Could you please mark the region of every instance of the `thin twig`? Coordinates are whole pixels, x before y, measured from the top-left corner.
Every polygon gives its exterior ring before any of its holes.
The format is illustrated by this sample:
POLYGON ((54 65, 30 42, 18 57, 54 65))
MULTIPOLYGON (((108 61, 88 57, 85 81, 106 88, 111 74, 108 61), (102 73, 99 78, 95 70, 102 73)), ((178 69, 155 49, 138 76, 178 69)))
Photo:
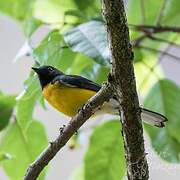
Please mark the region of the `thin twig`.
POLYGON ((176 60, 180 61, 180 57, 178 57, 167 52, 160 50, 155 49, 150 47, 139 45, 135 47, 142 49, 143 49, 154 52, 159 53, 163 53, 163 54, 168 56, 176 60))
POLYGON ((161 42, 169 44, 173 46, 180 47, 180 45, 175 43, 171 41, 166 40, 161 38, 155 37, 151 35, 149 35, 148 38, 150 38, 152 40, 161 42))
POLYGON ((158 33, 167 32, 171 32, 180 33, 180 27, 176 26, 161 26, 145 25, 139 25, 129 24, 129 26, 133 28, 135 30, 144 32, 149 33, 158 33))
POLYGON ((67 49, 65 48, 69 48, 69 46, 61 46, 60 48, 67 49))
POLYGON ((144 40, 147 36, 147 34, 143 34, 136 39, 131 42, 131 45, 134 47, 138 46, 142 40, 144 40))
POLYGON ((30 166, 27 171, 26 175, 24 176, 24 180, 34 180, 38 177, 40 173, 44 168, 54 157, 57 153, 67 142, 80 127, 90 118, 93 113, 99 109, 104 102, 109 100, 112 96, 113 95, 113 91, 110 85, 108 84, 103 86, 99 92, 94 96, 83 106, 75 117, 71 119, 67 126, 60 129, 60 134, 55 141, 51 142, 50 144, 41 154, 30 166))
POLYGON ((144 2, 144 0, 140 0, 141 11, 142 17, 142 24, 145 24, 145 19, 146 21, 145 15, 144 2))
POLYGON ((158 16, 156 22, 156 26, 160 26, 160 23, 163 16, 164 12, 167 2, 167 0, 164 0, 162 3, 162 5, 158 16))

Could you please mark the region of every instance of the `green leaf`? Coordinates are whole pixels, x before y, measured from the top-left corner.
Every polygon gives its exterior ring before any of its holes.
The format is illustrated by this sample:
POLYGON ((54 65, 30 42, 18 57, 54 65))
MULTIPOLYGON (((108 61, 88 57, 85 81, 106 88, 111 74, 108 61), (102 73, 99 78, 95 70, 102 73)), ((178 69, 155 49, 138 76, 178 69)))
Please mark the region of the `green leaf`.
POLYGON ((28 56, 26 55, 31 54, 32 50, 33 50, 29 41, 30 40, 27 40, 18 51, 16 55, 13 60, 14 63, 15 61, 15 63, 19 60, 24 58, 24 56, 28 56))
MULTIPOLYGON (((64 1, 54 0, 43 0, 39 1, 36 1, 34 9, 34 13, 35 17, 43 21, 43 22, 50 23, 59 23, 63 24, 64 20, 64 13, 68 10, 76 10, 77 8, 73 0, 64 1)), ((68 23, 74 22, 73 18, 69 18, 71 17, 67 18, 66 19, 66 23, 70 22, 68 23)))
POLYGON ((85 14, 81 11, 77 10, 68 10, 65 12, 65 16, 73 16, 79 18, 79 21, 84 22, 82 21, 87 21, 88 20, 86 16, 83 15, 85 14))
POLYGON ((107 41, 107 35, 103 23, 98 21, 90 21, 87 23, 85 23, 78 26, 69 30, 65 36, 65 40, 68 44, 71 49, 76 52, 80 52, 86 56, 87 56, 94 59, 96 62, 102 65, 109 66, 109 51, 107 41))
POLYGON ((88 180, 96 179, 97 180, 102 180, 106 179, 113 180, 121 180, 125 176, 126 168, 125 161, 125 157, 123 141, 121 133, 121 125, 119 121, 110 121, 96 128, 95 129, 90 139, 90 142, 88 150, 85 156, 85 179, 88 180))
MULTIPOLYGON (((148 0, 143 2, 144 6, 145 16, 145 24, 147 24, 151 25, 155 24, 157 18, 159 14, 162 4, 163 0, 148 0), (151 10, 148 9, 151 8, 151 10)), ((129 0, 128 3, 128 8, 127 15, 128 23, 131 24, 142 24, 142 14, 141 5, 139 0, 129 0)))
POLYGON ((90 6, 95 2, 91 0, 85 0, 87 1, 81 0, 77 0, 79 1, 74 0, 75 3, 79 10, 84 11, 90 6))
POLYGON ((6 160, 11 159, 12 156, 10 154, 6 153, 0 152, 0 162, 6 160))
MULTIPOLYGON (((159 15, 160 11, 162 7, 162 4, 164 0, 147 0, 149 1, 144 1, 145 15, 146 21, 145 19, 146 24, 147 24, 151 25, 156 23, 157 19, 157 18, 159 15), (152 8, 150 12, 149 8, 152 8)), ((140 4, 140 1, 139 2, 140 4)))
POLYGON ((167 4, 165 9, 164 12, 161 23, 164 24, 171 26, 175 26, 180 25, 179 19, 180 17, 179 9, 180 5, 180 1, 178 0, 170 0, 172 1, 167 1, 167 4))
MULTIPOLYGON (((75 56, 75 52, 74 54, 70 49, 66 48, 64 48, 66 45, 62 37, 57 30, 53 30, 55 31, 50 32, 47 36, 40 44, 37 48, 33 50, 33 55, 37 64, 42 65, 51 65, 61 69, 61 71, 65 72, 69 68, 72 63, 75 56)), ((36 101, 40 98, 41 92, 41 88, 37 76, 31 76, 27 81, 25 84, 25 89, 24 94, 20 95, 18 99, 17 114, 17 119, 21 127, 22 127, 25 131, 32 119, 32 115, 36 101)))
POLYGON ((3 93, 0 89, 0 97, 3 96, 3 93))
POLYGON ((44 96, 41 94, 39 98, 39 102, 45 111, 46 110, 47 110, 45 102, 44 96))
POLYGON ((139 61, 143 60, 143 54, 140 49, 136 48, 133 48, 134 56, 134 63, 141 62, 139 61))
POLYGON ((180 89, 177 85, 172 82, 168 80, 159 80, 153 87, 146 98, 144 104, 145 107, 152 110, 160 113, 164 115, 168 118, 168 121, 165 128, 161 129, 154 127, 145 124, 145 129, 150 137, 151 138, 151 142, 154 149, 159 155, 160 157, 169 162, 173 162, 175 163, 180 162, 180 155, 179 157, 180 151, 180 135, 179 131, 180 123, 180 110, 179 112, 180 106, 180 89))
POLYGON ((110 68, 99 64, 95 62, 91 59, 86 56, 81 55, 83 54, 78 53, 70 69, 69 69, 68 73, 73 74, 75 74, 80 75, 98 83, 101 84, 105 81, 107 80, 107 75, 110 69, 110 68))
POLYGON ((69 49, 63 39, 63 36, 59 34, 58 30, 52 30, 47 36, 40 44, 35 50, 34 48, 33 54, 35 61, 40 65, 51 65, 57 67, 55 68, 60 68, 61 71, 66 72, 66 71, 71 65, 72 64, 76 54, 69 49))
POLYGON ((163 77, 163 75, 161 67, 158 65, 157 64, 158 59, 157 58, 154 54, 150 53, 143 53, 145 52, 141 50, 142 56, 143 54, 143 59, 135 64, 134 66, 135 70, 135 73, 138 90, 139 91, 141 96, 146 96, 149 91, 154 83, 158 81, 159 79, 163 77))
POLYGON ((71 23, 79 22, 82 20, 71 16, 65 16, 67 15, 66 12, 69 11, 73 12, 78 11, 83 13, 85 18, 87 19, 90 16, 92 16, 96 14, 96 13, 100 13, 99 9, 100 7, 100 2, 89 0, 84 1, 82 0, 70 0, 66 1, 52 0, 45 0, 41 1, 36 1, 36 2, 34 10, 35 17, 42 20, 44 22, 52 24, 56 24, 63 25, 64 22, 66 22, 66 24, 71 23))
POLYGON ((24 32, 27 37, 30 37, 34 31, 38 28, 41 23, 41 21, 40 21, 35 18, 34 17, 34 12, 33 14, 34 9, 34 5, 36 1, 34 0, 17 0, 15 1, 11 0, 7 0, 5 1, 0 1, 0 11, 5 14, 19 21, 22 25, 24 32))
POLYGON ((82 76, 86 76, 85 77, 94 81, 97 83, 101 84, 106 81, 107 81, 107 77, 108 73, 110 70, 110 68, 108 67, 106 67, 102 65, 98 64, 94 62, 92 65, 88 66, 86 66, 83 70, 82 68, 81 74, 82 76))
POLYGON ((31 12, 31 6, 33 2, 33 0, 28 0, 30 1, 24 0, 17 0, 15 1, 11 0, 8 0, 4 1, 0 1, 0 10, 1 12, 10 16, 13 18, 14 18, 20 21, 23 21, 25 17, 29 12, 30 10, 31 12))
MULTIPOLYGON (((155 25, 159 16, 161 8, 162 8, 164 1, 165 0, 158 0, 160 1, 153 0, 143 1, 144 7, 145 20, 144 24, 151 25, 155 25), (149 12, 149 7, 151 7, 151 9, 149 12)), ((167 1, 163 15, 161 20, 162 24, 171 25, 176 25, 177 27, 177 23, 180 15, 179 14, 179 10, 178 8, 180 4, 179 0, 173 0, 171 1, 167 1)), ((137 25, 142 24, 143 16, 142 18, 142 13, 141 4, 139 0, 131 0, 129 1, 128 2, 128 8, 127 15, 128 23, 130 24, 137 25)), ((144 45, 149 45, 147 46, 157 48, 159 47, 163 44, 157 41, 153 41, 146 38, 143 42, 144 45)), ((133 40, 139 37, 141 33, 142 32, 135 31, 132 29, 131 28, 130 33, 131 40, 133 40)), ((156 35, 160 38, 163 38, 167 40, 171 33, 167 32, 169 33, 163 33, 156 35)))
POLYGON ((24 33, 26 37, 30 37, 33 33, 42 23, 43 22, 33 17, 29 17, 31 18, 28 18, 24 20, 22 25, 23 27, 24 33))
POLYGON ((141 17, 142 19, 141 15, 141 11, 140 2, 139 0, 130 0, 128 1, 128 5, 127 8, 128 6, 127 13, 127 19, 129 24, 140 24, 141 22, 141 17))
MULTIPOLYGON (((137 25, 142 24, 155 25, 160 14, 161 9, 164 3, 164 0, 158 0, 160 1, 152 0, 145 1, 143 2, 144 6, 145 22, 142 22, 143 18, 142 15, 141 2, 138 0, 129 0, 128 3, 128 8, 127 15, 128 23, 131 24, 137 25), (151 9, 149 12, 149 7, 151 7, 151 9)), ((179 0, 172 0, 170 1, 166 1, 166 3, 160 23, 161 25, 176 26, 178 25, 180 16, 179 10, 180 2, 179 0)), ((163 43, 162 43, 147 38, 143 40, 143 44, 146 45, 150 47, 157 48, 163 45, 163 43)), ((156 35, 158 38, 162 38, 166 40, 171 40, 170 37, 173 33, 169 32, 165 33, 161 33, 156 35)), ((133 40, 139 37, 141 33, 142 32, 135 31, 131 28, 130 33, 131 40, 133 40)))
POLYGON ((16 99, 16 95, 11 95, 3 96, 4 95, 0 96, 0 131, 4 129, 8 124, 12 115, 14 106, 15 106, 16 102, 15 97, 16 99))
POLYGON ((88 66, 91 66, 94 62, 94 61, 86 56, 82 55, 81 53, 77 53, 77 54, 69 70, 70 75, 71 74, 75 74, 80 75, 82 70, 88 66))
MULTIPOLYGON (((9 154, 11 154, 12 158, 7 161, 2 161, 2 166, 8 177, 12 180, 23 179, 24 174, 25 175, 26 171, 29 166, 37 157, 44 149, 48 144, 48 143, 44 127, 40 122, 36 121, 32 121, 28 129, 27 130, 27 139, 23 134, 22 129, 16 121, 8 131, 8 135, 6 132, 4 135, 2 139, 1 140, 2 143, 1 148, 1 152, 5 152, 9 154)), ((44 179, 45 173, 45 171, 43 171, 38 179, 40 180, 44 179)))
POLYGON ((40 96, 41 94, 41 88, 37 76, 32 76, 34 77, 30 77, 25 83, 25 90, 16 98, 18 99, 17 104, 17 117, 16 117, 18 122, 21 127, 25 131, 31 122, 32 120, 32 115, 36 102, 40 96))
POLYGON ((99 9, 101 8, 100 3, 100 2, 93 0, 85 0, 87 1, 81 0, 74 0, 75 3, 78 8, 78 11, 82 12, 84 15, 84 17, 89 18, 91 16, 93 16, 97 14, 97 13, 101 14, 100 13, 99 9))

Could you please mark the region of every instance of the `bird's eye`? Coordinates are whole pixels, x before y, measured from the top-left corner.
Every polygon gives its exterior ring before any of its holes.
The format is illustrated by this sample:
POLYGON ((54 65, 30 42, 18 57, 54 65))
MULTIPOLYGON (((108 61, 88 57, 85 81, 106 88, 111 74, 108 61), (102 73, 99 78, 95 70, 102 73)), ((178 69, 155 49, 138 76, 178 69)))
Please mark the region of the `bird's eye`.
POLYGON ((49 72, 50 71, 53 71, 53 68, 52 67, 48 67, 49 72))

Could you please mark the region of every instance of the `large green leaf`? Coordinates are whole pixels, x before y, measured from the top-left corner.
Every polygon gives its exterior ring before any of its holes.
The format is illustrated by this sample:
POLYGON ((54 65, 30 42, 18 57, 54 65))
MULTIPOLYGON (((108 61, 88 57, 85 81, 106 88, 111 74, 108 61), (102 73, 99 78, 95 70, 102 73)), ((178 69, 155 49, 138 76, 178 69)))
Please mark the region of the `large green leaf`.
MULTIPOLYGON (((143 1, 145 14, 145 24, 149 24, 151 25, 155 23, 158 16, 161 8, 162 6, 163 0, 149 0, 147 1, 143 1), (148 9, 151 8, 151 10, 148 9)), ((143 19, 142 17, 141 2, 138 0, 129 0, 128 3, 128 9, 127 13, 128 21, 129 24, 141 24, 143 19)))
MULTIPOLYGON (((107 40, 107 36, 103 22, 99 21, 90 21, 90 22, 82 24, 81 25, 76 27, 69 30, 65 36, 65 40, 73 51, 75 51, 83 53, 84 55, 94 59, 97 62, 93 64, 93 63, 89 66, 87 66, 88 72, 88 74, 90 69, 97 69, 98 65, 95 64, 97 63, 101 65, 105 65, 101 67, 106 69, 106 68, 110 66, 109 61, 109 50, 107 40)), ((134 49, 134 63, 139 62, 143 60, 144 58, 144 53, 143 53, 138 49, 134 49)), ((148 54, 147 51, 146 54, 148 54)))
MULTIPOLYGON (((161 9, 164 3, 164 0, 153 0, 143 1, 144 7, 144 13, 145 17, 144 18, 145 22, 142 22, 143 18, 142 11, 141 5, 142 7, 141 1, 137 0, 129 0, 128 3, 128 12, 127 10, 128 22, 130 24, 138 25, 142 24, 155 25, 160 14, 161 9), (149 7, 151 7, 151 10, 149 10, 149 7)), ((178 20, 180 16, 179 9, 180 1, 178 0, 173 0, 169 1, 166 1, 165 9, 163 12, 160 23, 164 25, 172 25, 177 26, 179 21, 178 20)), ((149 46, 150 47, 157 48, 164 44, 157 41, 147 40, 143 40, 144 44, 149 46)), ((130 33, 131 39, 132 41, 140 36, 140 32, 136 31, 135 31, 131 29, 130 33)), ((169 33, 162 33, 157 35, 157 37, 162 38, 163 38, 168 41, 170 35, 173 34, 168 32, 169 33)))
POLYGON ((19 21, 22 25, 24 32, 27 37, 30 37, 32 34, 39 26, 42 22, 36 19, 33 14, 34 10, 34 6, 35 0, 15 0, 17 1, 10 0, 2 1, 4 0, 0 1, 0 11, 5 14, 19 21))
POLYGON ((81 54, 82 53, 77 53, 77 54, 69 70, 70 75, 71 74, 75 74, 80 75, 82 70, 87 67, 90 66, 92 66, 94 62, 91 58, 88 57, 81 54))
POLYGON ((63 36, 59 34, 58 30, 52 30, 47 36, 40 44, 35 50, 34 48, 33 54, 35 61, 40 65, 51 65, 56 67, 60 69, 61 71, 66 72, 67 69, 70 68, 71 64, 72 64, 76 54, 69 49, 63 39, 63 36))
MULTIPOLYGON (((27 131, 26 138, 23 134, 21 126, 19 126, 18 122, 14 122, 11 127, 8 131, 8 133, 5 132, 4 135, 1 139, 1 152, 5 152, 13 156, 9 159, 1 163, 8 177, 12 180, 16 180, 23 179, 24 174, 25 175, 26 171, 29 166, 37 157, 44 149, 47 145, 48 143, 44 127, 40 122, 36 121, 32 121, 27 131)), ((43 171, 38 179, 40 180, 44 179, 45 173, 45 171, 43 171)))
POLYGON ((24 131, 25 131, 27 127, 28 127, 32 120, 32 115, 36 102, 38 99, 41 93, 41 90, 38 78, 36 77, 38 76, 32 76, 34 77, 30 77, 25 83, 25 90, 17 98, 17 117, 16 117, 19 124, 24 131))
POLYGON ((163 73, 161 67, 158 65, 157 64, 158 59, 157 58, 154 54, 150 53, 144 53, 142 50, 143 59, 135 64, 134 66, 135 70, 135 74, 136 78, 137 86, 139 92, 142 97, 146 96, 149 91, 154 83, 158 81, 159 79, 163 77, 163 73))
POLYGON ((180 25, 179 19, 180 17, 180 13, 179 9, 180 5, 180 1, 178 0, 170 0, 172 1, 167 1, 167 3, 162 19, 162 24, 170 25, 171 26, 175 26, 180 25))
POLYGON ((0 162, 6 160, 11 159, 12 156, 10 154, 6 153, 0 152, 0 162))
POLYGON ((97 83, 101 84, 106 81, 107 81, 107 75, 110 70, 110 68, 108 67, 106 67, 102 65, 98 64, 94 62, 92 65, 88 66, 86 66, 83 70, 82 68, 81 75, 82 75, 89 79, 90 79, 96 82, 97 83))
POLYGON ((168 119, 168 121, 165 128, 161 129, 154 127, 145 124, 145 129, 149 135, 150 136, 152 145, 155 150, 160 156, 162 158, 167 161, 172 162, 180 162, 180 133, 179 129, 180 125, 180 89, 177 85, 172 82, 168 80, 159 80, 153 87, 146 98, 144 104, 145 107, 165 115, 168 119))
POLYGON ((3 96, 3 93, 0 89, 0 97, 3 96))
POLYGON ((5 128, 8 124, 11 116, 12 116, 13 108, 15 106, 16 102, 15 97, 16 99, 16 95, 11 95, 3 96, 4 95, 0 96, 0 131, 5 128))
POLYGON ((47 23, 63 25, 64 21, 67 24, 75 23, 77 22, 81 22, 81 19, 77 18, 78 16, 75 15, 82 13, 83 13, 85 19, 89 18, 89 16, 93 16, 97 13, 101 13, 100 12, 98 9, 100 6, 100 2, 89 0, 84 1, 82 0, 70 0, 66 1, 52 0, 39 0, 41 1, 36 1, 34 13, 37 18, 42 20, 42 21, 47 23), (74 13, 69 13, 72 12, 74 13), (73 16, 68 16, 71 15, 73 16))
MULTIPOLYGON (((68 10, 76 10, 77 8, 73 0, 64 1, 54 0, 39 0, 41 1, 36 1, 34 11, 35 17, 42 20, 43 22, 50 23, 60 23, 62 25, 64 22, 64 13, 68 10)), ((73 22, 73 19, 71 18, 66 18, 66 23, 69 22, 69 23, 73 22)))
POLYGON ((74 0, 75 3, 78 8, 78 11, 83 12, 84 16, 89 17, 87 16, 92 16, 96 13, 98 12, 98 5, 99 5, 96 0, 85 0, 87 1, 81 0, 74 0))
POLYGON ((96 179, 97 180, 102 180, 106 179, 113 180, 122 180, 125 175, 126 170, 124 149, 123 140, 121 133, 121 125, 119 121, 110 121, 96 128, 95 129, 90 139, 90 144, 87 152, 85 156, 85 179, 88 180, 96 179))
POLYGON ((128 1, 127 12, 127 19, 129 24, 140 24, 142 20, 141 13, 140 1, 138 0, 130 0, 128 1))
POLYGON ((76 52, 80 52, 84 54, 84 55, 94 59, 96 62, 102 65, 109 65, 109 51, 107 41, 107 35, 103 23, 99 21, 90 21, 87 23, 85 23, 78 26, 69 30, 65 36, 65 40, 68 44, 71 49, 76 52))
POLYGON ((30 17, 25 19, 24 20, 22 24, 22 25, 24 32, 25 36, 30 37, 33 33, 42 23, 43 22, 33 17, 30 17))
POLYGON ((34 0, 15 0, 17 1, 10 0, 2 1, 4 0, 0 1, 0 11, 3 12, 3 13, 8 15, 20 21, 23 21, 24 19, 28 14, 28 13, 32 11, 31 9, 32 7, 33 2, 34 4, 34 0))
POLYGON ((69 71, 70 74, 77 74, 87 78, 96 82, 100 84, 105 81, 107 80, 107 75, 110 69, 110 68, 99 64, 94 61, 86 56, 81 55, 83 54, 78 53, 69 71))

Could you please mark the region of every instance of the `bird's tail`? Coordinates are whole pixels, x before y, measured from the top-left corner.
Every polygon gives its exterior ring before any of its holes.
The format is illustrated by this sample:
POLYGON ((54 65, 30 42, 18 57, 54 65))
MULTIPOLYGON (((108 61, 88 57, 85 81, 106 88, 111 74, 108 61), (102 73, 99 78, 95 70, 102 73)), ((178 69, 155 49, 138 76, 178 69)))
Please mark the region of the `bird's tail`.
MULTIPOLYGON (((164 122, 168 121, 166 117, 158 113, 151 111, 147 109, 141 108, 141 119, 145 122, 151 125, 159 127, 165 127, 164 122)), ((112 98, 109 102, 104 103, 104 104, 100 110, 96 112, 96 115, 101 114, 105 114, 105 113, 109 114, 113 114, 117 115, 118 114, 119 116, 119 110, 118 112, 119 106, 119 102, 118 104, 117 100, 112 98)))
POLYGON ((142 120, 151 125, 153 125, 159 127, 163 127, 165 126, 164 123, 165 122, 169 120, 164 116, 156 112, 151 111, 147 109, 142 108, 141 110, 142 112, 141 111, 141 116, 142 120))

